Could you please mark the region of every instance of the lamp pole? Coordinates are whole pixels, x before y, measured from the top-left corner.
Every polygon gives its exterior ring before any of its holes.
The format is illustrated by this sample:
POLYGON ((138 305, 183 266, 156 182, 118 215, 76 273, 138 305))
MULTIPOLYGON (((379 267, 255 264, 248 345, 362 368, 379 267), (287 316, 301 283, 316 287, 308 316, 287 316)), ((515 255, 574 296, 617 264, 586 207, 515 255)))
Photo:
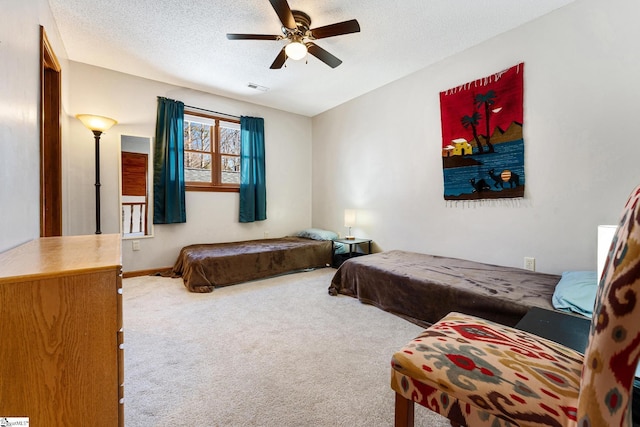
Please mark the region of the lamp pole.
POLYGON ((96 223, 96 229, 95 234, 101 234, 101 223, 100 200, 100 186, 101 188, 100 179, 100 137, 103 131, 97 130, 93 130, 94 137, 95 141, 95 201, 96 223))
POLYGON ((95 200, 96 222, 96 229, 95 234, 101 234, 100 220, 101 218, 100 209, 100 138, 102 133, 105 132, 118 122, 116 120, 106 117, 87 114, 79 114, 75 116, 94 134, 95 144, 95 200))

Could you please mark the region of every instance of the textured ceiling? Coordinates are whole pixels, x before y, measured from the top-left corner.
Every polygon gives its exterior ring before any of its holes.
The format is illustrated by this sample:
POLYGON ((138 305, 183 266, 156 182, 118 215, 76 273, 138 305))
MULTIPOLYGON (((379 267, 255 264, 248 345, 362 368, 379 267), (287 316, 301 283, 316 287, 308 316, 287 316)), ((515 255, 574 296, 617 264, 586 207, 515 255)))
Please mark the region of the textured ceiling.
POLYGON ((268 68, 286 41, 227 40, 225 33, 280 34, 280 21, 268 0, 110 0, 49 0, 69 59, 134 75, 243 100, 308 116, 313 116, 545 14, 575 0, 331 0, 288 0, 291 9, 304 11, 312 17, 312 28, 356 18, 359 22, 362 32, 318 40, 317 44, 342 60, 342 64, 334 70, 310 55, 307 61, 288 61, 280 71, 268 68), (266 92, 248 88, 249 82, 269 88, 266 92))

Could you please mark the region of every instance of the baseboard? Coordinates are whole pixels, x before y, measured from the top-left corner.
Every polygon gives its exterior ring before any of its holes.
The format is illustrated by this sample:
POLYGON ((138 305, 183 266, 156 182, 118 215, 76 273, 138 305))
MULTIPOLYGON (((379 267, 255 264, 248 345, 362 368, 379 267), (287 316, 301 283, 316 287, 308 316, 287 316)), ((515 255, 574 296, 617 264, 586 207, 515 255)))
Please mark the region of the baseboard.
POLYGON ((144 270, 133 271, 127 272, 123 272, 123 278, 137 277, 142 276, 155 275, 157 274, 162 275, 171 271, 173 267, 165 267, 167 268, 163 268, 144 270))

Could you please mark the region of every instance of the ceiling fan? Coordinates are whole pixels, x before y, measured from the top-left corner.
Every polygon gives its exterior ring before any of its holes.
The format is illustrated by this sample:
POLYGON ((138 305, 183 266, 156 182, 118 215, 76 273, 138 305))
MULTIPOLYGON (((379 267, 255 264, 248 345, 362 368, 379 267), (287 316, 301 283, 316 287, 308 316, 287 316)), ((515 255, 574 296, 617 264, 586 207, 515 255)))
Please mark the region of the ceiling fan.
POLYGON ((269 0, 282 24, 282 35, 242 34, 227 34, 227 38, 231 40, 286 40, 290 41, 282 49, 272 64, 270 69, 281 69, 288 58, 298 60, 304 58, 309 53, 333 68, 340 65, 342 61, 324 49, 314 43, 313 40, 346 34, 360 32, 359 23, 355 19, 316 28, 310 30, 311 18, 304 12, 290 9, 287 0, 269 0))

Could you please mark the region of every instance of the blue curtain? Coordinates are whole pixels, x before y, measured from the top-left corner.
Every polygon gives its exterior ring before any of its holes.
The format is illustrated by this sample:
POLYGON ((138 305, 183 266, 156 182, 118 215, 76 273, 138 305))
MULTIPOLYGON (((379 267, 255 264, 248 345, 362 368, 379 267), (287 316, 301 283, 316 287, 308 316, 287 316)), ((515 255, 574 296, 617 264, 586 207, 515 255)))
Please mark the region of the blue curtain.
POLYGON ((260 118, 241 116, 241 165, 239 221, 243 223, 266 220, 266 197, 265 162, 264 119, 260 118))
POLYGON ((184 103, 158 96, 158 102, 154 159, 154 213, 153 224, 159 224, 186 223, 184 166, 184 135, 183 131, 184 113, 184 103))

